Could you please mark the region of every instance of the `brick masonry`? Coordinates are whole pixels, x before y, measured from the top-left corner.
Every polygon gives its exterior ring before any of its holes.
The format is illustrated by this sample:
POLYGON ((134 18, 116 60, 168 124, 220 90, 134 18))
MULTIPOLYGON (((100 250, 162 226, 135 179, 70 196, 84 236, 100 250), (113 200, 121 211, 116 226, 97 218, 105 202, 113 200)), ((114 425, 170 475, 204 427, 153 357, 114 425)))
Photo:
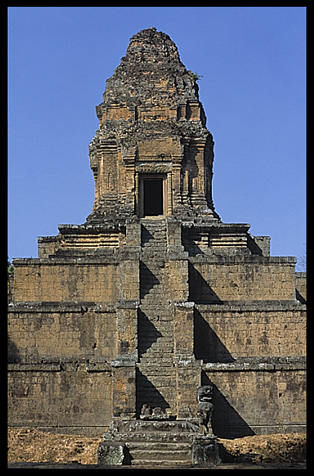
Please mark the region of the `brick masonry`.
POLYGON ((95 199, 93 209, 83 225, 59 225, 59 235, 38 238, 38 259, 14 259, 14 277, 9 279, 8 334, 9 381, 8 416, 10 427, 29 426, 62 432, 97 435, 107 429, 112 419, 138 419, 143 404, 160 407, 167 415, 180 421, 197 417, 196 388, 202 384, 212 384, 214 405, 213 430, 218 437, 233 437, 264 433, 305 431, 305 351, 306 273, 295 273, 296 258, 269 256, 269 236, 255 237, 249 233, 250 224, 224 224, 213 207, 212 192, 213 138, 206 126, 206 117, 198 96, 196 76, 182 64, 176 46, 168 36, 151 28, 132 36, 126 55, 108 82, 102 103, 95 110, 101 123, 90 146, 90 163, 95 182, 95 199), (144 214, 154 200, 148 189, 153 179, 161 206, 150 217, 144 214))

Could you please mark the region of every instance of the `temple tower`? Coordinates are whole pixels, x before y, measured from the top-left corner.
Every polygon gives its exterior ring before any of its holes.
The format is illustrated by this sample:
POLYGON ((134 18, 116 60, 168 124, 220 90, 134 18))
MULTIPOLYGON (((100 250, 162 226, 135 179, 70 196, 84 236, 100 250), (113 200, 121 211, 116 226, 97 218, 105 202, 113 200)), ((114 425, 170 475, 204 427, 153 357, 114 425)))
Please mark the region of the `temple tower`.
POLYGON ((134 35, 120 64, 108 80, 101 104, 96 107, 99 127, 89 147, 89 159, 95 183, 95 198, 91 213, 83 224, 62 224, 56 236, 38 237, 38 258, 14 259, 14 278, 10 280, 9 325, 9 425, 14 426, 31 426, 83 434, 101 434, 113 420, 119 429, 136 427, 147 408, 181 432, 190 430, 197 413, 196 389, 201 385, 213 386, 213 431, 217 436, 230 438, 257 433, 297 432, 305 428, 305 275, 295 272, 295 257, 270 257, 270 237, 252 236, 247 223, 224 223, 214 210, 212 191, 214 144, 198 94, 197 76, 182 65, 175 43, 165 34, 150 27, 134 35))
POLYGON ((121 60, 112 77, 108 79, 103 101, 96 109, 100 127, 90 145, 90 164, 95 178, 95 200, 92 214, 87 219, 87 223, 97 223, 105 217, 129 217, 133 215, 140 217, 193 216, 201 215, 217 220, 212 199, 213 138, 206 128, 206 117, 198 95, 198 88, 196 75, 185 68, 180 59, 177 48, 168 35, 152 28, 141 31, 132 37, 125 56, 121 60))

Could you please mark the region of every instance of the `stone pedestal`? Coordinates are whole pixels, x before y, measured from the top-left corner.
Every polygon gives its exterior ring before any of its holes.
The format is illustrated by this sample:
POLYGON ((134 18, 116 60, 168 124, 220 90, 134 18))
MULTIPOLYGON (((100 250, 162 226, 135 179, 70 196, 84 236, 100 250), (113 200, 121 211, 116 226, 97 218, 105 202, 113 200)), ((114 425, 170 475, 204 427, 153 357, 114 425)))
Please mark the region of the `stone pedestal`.
POLYGON ((203 466, 214 465, 218 464, 222 461, 219 456, 217 438, 213 435, 198 435, 193 437, 192 452, 192 463, 196 465, 203 466))
POLYGON ((123 443, 115 442, 108 442, 104 441, 99 444, 97 451, 97 465, 120 465, 125 464, 125 447, 123 443))

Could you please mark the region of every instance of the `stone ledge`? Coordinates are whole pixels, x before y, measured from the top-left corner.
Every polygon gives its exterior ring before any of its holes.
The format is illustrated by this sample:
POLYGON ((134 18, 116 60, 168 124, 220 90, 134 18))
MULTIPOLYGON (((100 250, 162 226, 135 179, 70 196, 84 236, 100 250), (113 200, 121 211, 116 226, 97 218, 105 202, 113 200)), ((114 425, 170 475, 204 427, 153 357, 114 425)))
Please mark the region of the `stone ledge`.
MULTIPOLYGON (((116 221, 115 223, 110 220, 103 220, 103 222, 98 224, 90 223, 86 223, 81 225, 73 224, 62 224, 58 225, 58 229, 61 234, 88 234, 92 233, 97 234, 101 232, 116 232, 125 231, 125 223, 116 221)), ((39 239, 44 237, 38 237, 39 239)))
POLYGON ((112 368, 112 366, 110 363, 106 362, 89 362, 91 363, 87 364, 86 369, 87 372, 111 372, 112 368))
POLYGON ((207 254, 194 256, 190 256, 189 260, 192 264, 205 262, 209 264, 218 264, 226 266, 231 265, 243 264, 260 265, 282 265, 295 266, 297 261, 297 257, 285 256, 267 256, 253 255, 239 254, 229 255, 226 253, 222 254, 207 254))
POLYGON ((69 370, 77 370, 81 364, 87 372, 111 372, 112 368, 111 364, 107 362, 95 361, 96 362, 76 361, 64 361, 60 362, 45 362, 17 363, 8 363, 8 372, 59 372, 69 370))
POLYGON ((13 258, 13 262, 14 266, 44 265, 48 265, 52 266, 59 265, 74 265, 72 264, 81 265, 97 265, 104 266, 109 264, 114 265, 118 265, 119 263, 115 254, 105 255, 96 255, 95 254, 88 256, 76 257, 72 257, 68 255, 64 255, 63 257, 35 258, 13 258))
POLYGON ((62 369, 62 364, 60 363, 9 363, 8 366, 8 372, 60 372, 62 369))
POLYGON ((289 356, 285 357, 278 357, 258 358, 260 357, 252 358, 242 358, 232 362, 221 362, 205 363, 201 364, 201 369, 212 372, 222 372, 224 371, 229 372, 236 371, 234 372, 253 371, 278 371, 301 370, 306 370, 306 357, 292 357, 289 356))
POLYGON ((119 309, 137 309, 139 306, 139 301, 137 300, 118 300, 116 304, 116 308, 119 309))
POLYGON ((207 303, 195 304, 195 308, 201 312, 208 310, 211 312, 233 312, 256 311, 290 311, 302 310, 306 311, 307 308, 305 304, 301 304, 299 300, 262 300, 242 301, 226 301, 219 303, 207 303))
POLYGON ((79 302, 75 303, 71 302, 59 302, 37 301, 17 301, 9 303, 8 308, 8 312, 11 313, 17 312, 24 313, 47 313, 45 312, 54 313, 80 313, 84 314, 85 312, 106 313, 111 313, 116 312, 116 307, 110 304, 104 305, 95 304, 94 302, 79 302))

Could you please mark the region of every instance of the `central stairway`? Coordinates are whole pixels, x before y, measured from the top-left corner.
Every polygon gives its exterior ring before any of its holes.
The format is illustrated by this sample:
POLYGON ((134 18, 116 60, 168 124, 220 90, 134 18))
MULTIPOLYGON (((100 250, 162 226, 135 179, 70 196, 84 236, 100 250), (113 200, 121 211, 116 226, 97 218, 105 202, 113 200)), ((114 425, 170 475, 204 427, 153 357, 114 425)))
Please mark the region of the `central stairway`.
POLYGON ((140 284, 140 303, 139 308, 138 329, 139 362, 137 366, 137 410, 138 416, 143 404, 147 404, 151 407, 160 407, 164 411, 168 408, 170 413, 176 413, 176 377, 174 363, 173 323, 171 302, 168 289, 168 272, 166 264, 167 242, 166 223, 165 219, 141 219, 141 243, 140 284))
POLYGON ((104 440, 99 446, 98 456, 101 464, 113 464, 134 465, 139 468, 176 469, 199 464, 215 464, 219 461, 217 441, 214 435, 202 435, 197 421, 190 412, 184 419, 178 419, 177 371, 174 348, 174 307, 169 279, 169 260, 167 254, 167 221, 161 218, 151 219, 141 219, 140 287, 140 300, 138 308, 138 360, 136 364, 136 419, 113 418, 108 431, 103 435, 104 440))
POLYGON ((125 421, 121 420, 119 421, 113 421, 108 431, 104 436, 104 441, 118 442, 122 442, 127 449, 128 454, 127 456, 128 464, 135 465, 142 465, 146 467, 165 466, 180 466, 192 464, 192 446, 193 440, 197 434, 199 428, 195 421, 145 421, 141 420, 125 421))

